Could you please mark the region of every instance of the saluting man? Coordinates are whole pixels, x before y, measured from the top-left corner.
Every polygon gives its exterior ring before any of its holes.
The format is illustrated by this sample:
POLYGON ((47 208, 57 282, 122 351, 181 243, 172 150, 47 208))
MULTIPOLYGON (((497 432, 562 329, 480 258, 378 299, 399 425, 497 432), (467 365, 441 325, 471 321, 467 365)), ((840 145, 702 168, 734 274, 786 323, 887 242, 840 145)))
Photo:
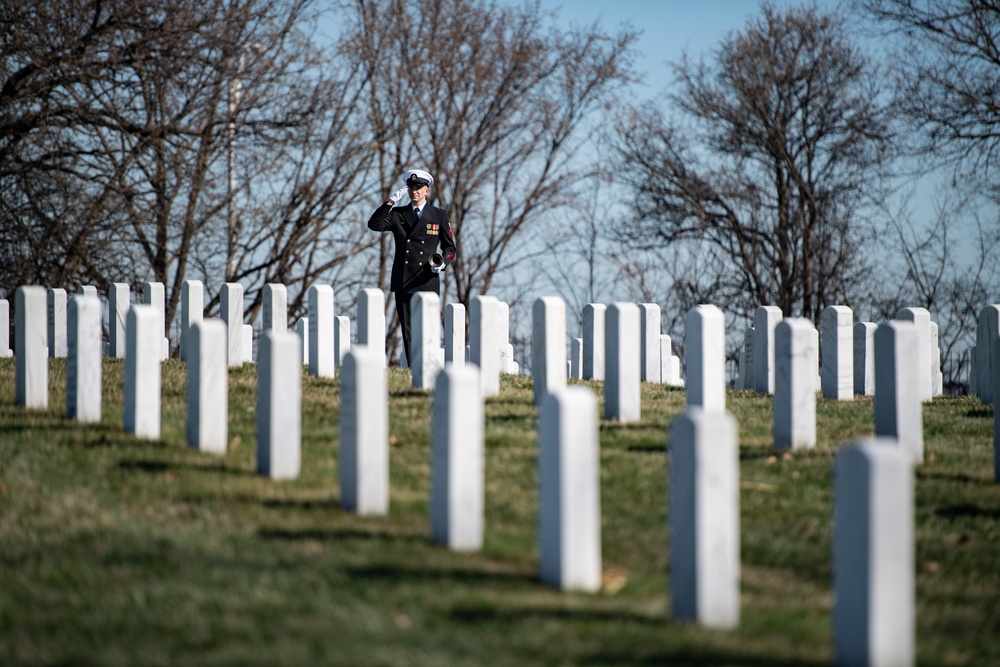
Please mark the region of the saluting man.
POLYGON ((403 176, 406 186, 398 190, 372 214, 367 223, 369 229, 380 232, 393 232, 395 252, 391 275, 390 289, 394 293, 397 314, 400 320, 407 363, 412 363, 410 348, 410 299, 414 293, 426 291, 438 293, 440 288, 439 274, 455 259, 456 246, 446 211, 427 203, 427 197, 435 179, 427 172, 419 169, 406 172, 403 176), (437 252, 440 243, 443 263, 432 266, 431 257, 437 252), (409 195, 410 205, 394 206, 405 194, 409 195))

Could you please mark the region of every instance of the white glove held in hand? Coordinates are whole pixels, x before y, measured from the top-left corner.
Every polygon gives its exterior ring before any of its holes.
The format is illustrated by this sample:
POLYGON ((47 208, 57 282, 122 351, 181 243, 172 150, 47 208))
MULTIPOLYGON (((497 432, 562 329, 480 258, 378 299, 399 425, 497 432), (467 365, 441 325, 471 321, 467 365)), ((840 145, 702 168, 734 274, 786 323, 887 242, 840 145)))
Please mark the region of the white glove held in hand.
POLYGON ((407 194, 407 187, 401 187, 395 192, 391 195, 388 201, 394 205, 395 204, 402 199, 403 196, 407 194))
POLYGON ((439 273, 444 272, 445 268, 444 264, 437 266, 431 266, 431 270, 435 273, 439 273))

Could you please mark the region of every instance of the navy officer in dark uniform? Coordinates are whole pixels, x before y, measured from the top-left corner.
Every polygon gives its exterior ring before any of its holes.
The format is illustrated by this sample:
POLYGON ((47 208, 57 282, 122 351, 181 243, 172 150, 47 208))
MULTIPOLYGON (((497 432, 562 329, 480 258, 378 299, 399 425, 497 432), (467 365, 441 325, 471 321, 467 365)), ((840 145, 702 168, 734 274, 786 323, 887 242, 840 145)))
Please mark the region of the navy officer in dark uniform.
POLYGON ((395 254, 391 272, 390 290, 395 294, 396 311, 400 321, 407 363, 412 363, 410 348, 410 301, 413 293, 425 291, 439 293, 440 286, 439 275, 455 259, 456 245, 446 212, 428 203, 427 198, 434 180, 428 172, 421 170, 411 170, 404 174, 405 188, 400 188, 373 213, 367 224, 369 229, 380 232, 392 232, 395 245, 395 254), (437 254, 440 243, 441 264, 431 265, 432 255, 437 254), (405 194, 409 195, 410 205, 394 206, 405 194))

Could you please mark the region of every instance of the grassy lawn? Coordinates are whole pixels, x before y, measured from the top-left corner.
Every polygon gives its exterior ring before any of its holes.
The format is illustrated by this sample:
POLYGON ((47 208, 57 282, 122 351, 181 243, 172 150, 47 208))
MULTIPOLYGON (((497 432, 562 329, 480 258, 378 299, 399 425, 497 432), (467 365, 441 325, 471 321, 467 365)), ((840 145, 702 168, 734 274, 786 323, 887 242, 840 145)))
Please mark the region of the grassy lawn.
MULTIPOLYGON (((667 425, 684 406, 684 391, 657 385, 642 385, 643 419, 638 425, 601 422, 604 591, 597 595, 563 594, 537 582, 536 416, 529 377, 504 376, 500 396, 486 403, 486 538, 480 554, 453 554, 429 541, 429 393, 409 389, 409 372, 390 369, 391 513, 385 518, 358 518, 339 508, 338 458, 339 382, 303 377, 303 473, 297 481, 274 483, 255 476, 255 366, 247 365, 230 373, 230 448, 223 458, 190 451, 185 447, 185 365, 173 359, 163 366, 163 433, 160 441, 140 441, 122 433, 123 362, 106 359, 102 424, 78 427, 64 420, 65 363, 50 361, 50 409, 29 412, 14 406, 14 361, 3 358, 0 367, 0 660, 2 665, 558 665, 669 664, 712 665, 819 665, 831 661, 831 475, 836 448, 872 431, 872 400, 817 402, 819 446, 787 455, 771 449, 771 399, 742 391, 728 392, 728 405, 740 424, 742 544, 742 622, 735 632, 714 632, 672 620, 668 607, 667 546, 667 425)), ((916 472, 917 655, 920 665, 1000 664, 1000 486, 993 484, 992 409, 971 398, 943 397, 924 407, 926 462, 916 472)), ((601 384, 586 382, 599 397, 601 384)))

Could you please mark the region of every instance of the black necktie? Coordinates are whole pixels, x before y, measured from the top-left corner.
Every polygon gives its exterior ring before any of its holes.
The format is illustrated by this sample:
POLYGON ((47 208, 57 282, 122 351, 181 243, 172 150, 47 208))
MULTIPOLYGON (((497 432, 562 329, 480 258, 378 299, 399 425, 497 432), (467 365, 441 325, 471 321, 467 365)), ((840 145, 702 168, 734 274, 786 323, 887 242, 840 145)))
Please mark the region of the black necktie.
POLYGON ((421 217, 421 209, 416 207, 413 208, 414 212, 415 218, 419 221, 421 217))

